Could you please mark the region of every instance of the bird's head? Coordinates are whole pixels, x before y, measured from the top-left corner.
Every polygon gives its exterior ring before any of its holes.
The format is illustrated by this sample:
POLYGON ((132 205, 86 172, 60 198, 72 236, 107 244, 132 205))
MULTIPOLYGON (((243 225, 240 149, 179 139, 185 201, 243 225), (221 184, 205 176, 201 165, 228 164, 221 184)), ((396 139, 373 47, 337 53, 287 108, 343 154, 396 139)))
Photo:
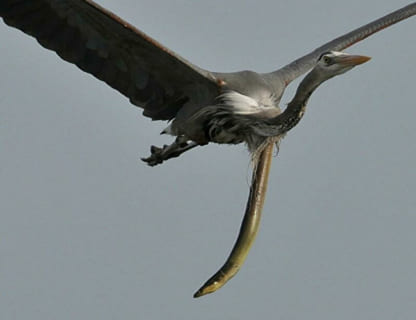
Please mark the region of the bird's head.
POLYGON ((320 56, 314 69, 319 75, 319 77, 322 82, 327 80, 333 77, 344 73, 350 70, 354 67, 361 64, 366 62, 372 58, 367 56, 357 55, 351 55, 346 53, 334 51, 330 51, 324 53, 320 56))
POLYGON ((370 60, 370 57, 358 55, 351 55, 346 53, 334 51, 329 51, 320 55, 315 66, 304 78, 299 85, 293 101, 302 101, 305 103, 315 89, 324 82, 333 77, 344 73, 350 70, 354 67, 370 60))

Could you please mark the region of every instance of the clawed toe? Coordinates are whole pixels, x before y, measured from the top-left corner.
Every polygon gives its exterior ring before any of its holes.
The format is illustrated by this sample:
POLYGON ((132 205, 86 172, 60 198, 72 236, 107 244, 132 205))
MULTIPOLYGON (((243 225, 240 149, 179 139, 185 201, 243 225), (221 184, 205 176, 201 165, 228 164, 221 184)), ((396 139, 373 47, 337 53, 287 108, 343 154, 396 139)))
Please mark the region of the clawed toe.
POLYGON ((162 162, 171 158, 177 157, 184 152, 197 146, 198 144, 193 141, 189 142, 182 137, 178 137, 175 142, 170 145, 164 145, 160 148, 153 145, 150 148, 151 155, 146 158, 141 158, 141 160, 145 162, 150 166, 154 166, 162 163, 162 162))
POLYGON ((141 158, 141 160, 145 162, 150 166, 154 166, 162 163, 164 159, 163 156, 163 151, 165 147, 167 146, 164 146, 164 148, 161 148, 152 145, 150 149, 151 153, 151 154, 149 157, 145 158, 141 158))
POLYGON ((157 147, 153 145, 150 147, 151 154, 158 153, 160 153, 162 150, 162 148, 157 147))

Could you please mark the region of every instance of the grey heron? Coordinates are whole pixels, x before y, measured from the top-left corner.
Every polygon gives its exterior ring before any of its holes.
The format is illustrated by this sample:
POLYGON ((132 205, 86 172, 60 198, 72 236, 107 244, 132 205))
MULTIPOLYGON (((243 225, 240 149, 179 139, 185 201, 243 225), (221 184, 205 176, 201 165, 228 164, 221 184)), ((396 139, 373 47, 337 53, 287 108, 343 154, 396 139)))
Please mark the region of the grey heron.
MULTIPOLYGON (((150 156, 144 160, 151 165, 155 165, 195 147, 211 142, 233 144, 245 142, 254 156, 255 164, 253 176, 266 177, 272 146, 284 133, 269 119, 276 119, 287 128, 295 125, 299 118, 296 113, 294 118, 285 112, 280 116, 279 102, 286 87, 295 79, 313 68, 321 54, 330 50, 340 51, 380 30, 416 14, 416 3, 411 4, 334 40, 320 47, 282 68, 270 73, 261 74, 250 71, 231 73, 210 72, 193 65, 110 12, 89 0, 39 0, 33 1, 3 0, 0 5, 0 15, 6 23, 35 37, 42 46, 55 51, 61 57, 108 84, 129 98, 132 103, 144 109, 144 115, 156 120, 168 120, 172 122, 164 132, 176 136, 176 140, 171 145, 160 148, 152 147, 150 156)), ((250 196, 246 214, 253 215, 255 210, 260 215, 267 179, 253 179, 252 191, 259 189, 250 196)), ((255 224, 243 222, 242 233, 247 227, 252 228, 255 224)))

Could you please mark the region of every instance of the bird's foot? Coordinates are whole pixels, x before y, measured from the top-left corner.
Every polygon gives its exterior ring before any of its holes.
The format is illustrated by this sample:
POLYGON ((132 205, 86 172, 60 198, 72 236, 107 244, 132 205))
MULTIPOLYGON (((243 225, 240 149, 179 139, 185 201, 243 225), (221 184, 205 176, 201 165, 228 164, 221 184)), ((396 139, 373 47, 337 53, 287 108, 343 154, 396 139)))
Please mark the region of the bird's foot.
POLYGON ((165 145, 162 147, 151 146, 150 150, 151 154, 149 157, 140 159, 145 162, 150 166, 154 166, 163 163, 163 161, 167 160, 171 158, 177 157, 184 152, 199 145, 193 141, 188 142, 184 137, 179 137, 170 145, 165 145))

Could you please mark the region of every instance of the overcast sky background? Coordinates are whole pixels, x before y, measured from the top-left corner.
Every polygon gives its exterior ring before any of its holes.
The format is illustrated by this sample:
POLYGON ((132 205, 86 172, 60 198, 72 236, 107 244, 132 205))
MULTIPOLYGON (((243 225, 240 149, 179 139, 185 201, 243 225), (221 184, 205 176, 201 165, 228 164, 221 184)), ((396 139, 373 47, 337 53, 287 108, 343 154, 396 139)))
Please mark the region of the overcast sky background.
MULTIPOLYGON (((62 60, 19 31, 0 24, 0 319, 271 319, 413 319, 416 312, 416 203, 415 84, 416 64, 415 17, 385 30, 350 48, 348 52, 373 56, 370 62, 326 83, 312 97, 304 120, 283 140, 278 158, 274 159, 263 219, 259 235, 241 272, 217 293, 193 300, 192 295, 224 262, 236 238, 248 194, 250 173, 249 158, 244 146, 225 146, 211 145, 191 151, 158 167, 149 168, 138 159, 149 154, 149 145, 169 143, 172 139, 158 136, 165 124, 150 121, 116 91, 62 60)), ((215 71, 233 71, 248 69, 263 72, 274 70, 331 39, 405 5, 409 1, 373 0, 321 1, 244 1, 100 0, 99 2, 179 54, 204 68, 215 71)), ((288 103, 293 93, 294 85, 283 96, 282 103, 288 103)))

